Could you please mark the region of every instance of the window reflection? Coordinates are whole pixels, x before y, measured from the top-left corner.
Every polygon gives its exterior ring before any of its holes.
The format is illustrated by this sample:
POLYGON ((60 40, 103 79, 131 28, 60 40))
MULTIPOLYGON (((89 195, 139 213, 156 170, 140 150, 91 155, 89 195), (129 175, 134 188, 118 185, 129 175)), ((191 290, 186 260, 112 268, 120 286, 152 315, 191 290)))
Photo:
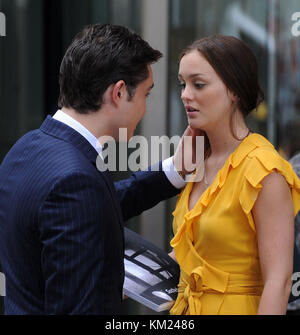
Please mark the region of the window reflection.
POLYGON ((272 142, 283 156, 288 159, 300 151, 300 37, 293 36, 291 30, 293 23, 291 19, 294 12, 300 11, 300 0, 292 0, 287 3, 283 0, 264 1, 256 0, 231 0, 227 1, 195 0, 184 1, 176 0, 171 0, 170 65, 171 80, 170 87, 170 131, 171 135, 182 133, 186 126, 187 122, 180 98, 180 92, 177 85, 178 58, 180 51, 192 41, 209 35, 216 34, 234 35, 247 43, 257 56, 259 65, 261 85, 265 93, 265 101, 257 111, 253 111, 248 118, 248 124, 251 129, 264 135, 272 142))

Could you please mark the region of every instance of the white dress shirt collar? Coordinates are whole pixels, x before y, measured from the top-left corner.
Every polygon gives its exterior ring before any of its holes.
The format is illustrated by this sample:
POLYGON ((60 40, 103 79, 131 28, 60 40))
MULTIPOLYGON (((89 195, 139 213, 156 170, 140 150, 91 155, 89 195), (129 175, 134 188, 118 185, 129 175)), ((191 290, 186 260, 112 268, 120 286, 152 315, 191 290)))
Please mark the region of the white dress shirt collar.
POLYGON ((94 148, 102 157, 102 146, 96 137, 86 128, 79 122, 67 114, 60 110, 58 110, 53 117, 54 119, 63 123, 70 127, 76 131, 84 137, 94 148))

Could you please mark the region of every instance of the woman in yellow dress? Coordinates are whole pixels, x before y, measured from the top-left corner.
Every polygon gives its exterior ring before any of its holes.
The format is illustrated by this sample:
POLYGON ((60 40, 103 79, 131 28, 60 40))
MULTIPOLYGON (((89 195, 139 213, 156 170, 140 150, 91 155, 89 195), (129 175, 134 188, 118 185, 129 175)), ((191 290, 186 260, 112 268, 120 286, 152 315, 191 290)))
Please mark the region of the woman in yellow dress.
POLYGON ((245 117, 263 101, 263 94, 259 86, 256 60, 250 49, 241 40, 228 36, 212 36, 195 42, 182 53, 178 76, 182 90, 181 95, 191 129, 202 130, 205 134, 208 147, 204 162, 204 176, 200 181, 188 183, 179 196, 175 209, 173 222, 174 236, 171 242, 181 272, 178 296, 170 314, 285 314, 292 281, 294 234, 294 217, 300 209, 300 181, 289 163, 280 156, 269 141, 259 134, 250 132, 245 123, 245 117))

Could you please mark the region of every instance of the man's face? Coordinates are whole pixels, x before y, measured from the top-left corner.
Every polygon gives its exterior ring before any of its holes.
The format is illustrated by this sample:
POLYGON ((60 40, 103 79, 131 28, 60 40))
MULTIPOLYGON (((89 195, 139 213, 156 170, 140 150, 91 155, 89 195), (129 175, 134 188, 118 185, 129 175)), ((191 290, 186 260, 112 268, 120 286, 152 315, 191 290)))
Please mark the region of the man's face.
POLYGON ((129 102, 129 94, 124 100, 121 107, 121 111, 119 115, 120 116, 119 123, 119 128, 127 128, 127 140, 129 140, 133 135, 136 128, 138 124, 146 113, 146 100, 150 93, 150 92, 154 85, 153 80, 153 74, 150 64, 148 66, 149 75, 147 79, 140 83, 134 91, 134 94, 131 100, 129 102))

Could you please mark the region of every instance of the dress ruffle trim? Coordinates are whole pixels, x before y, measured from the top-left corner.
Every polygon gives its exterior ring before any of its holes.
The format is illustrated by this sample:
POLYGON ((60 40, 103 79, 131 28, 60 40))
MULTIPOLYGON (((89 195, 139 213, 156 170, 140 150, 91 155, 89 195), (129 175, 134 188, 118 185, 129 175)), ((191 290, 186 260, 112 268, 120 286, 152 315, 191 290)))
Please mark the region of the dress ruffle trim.
POLYGON ((274 151, 267 148, 251 152, 248 157, 251 161, 247 169, 239 197, 240 205, 247 216, 250 226, 255 232, 256 230, 251 211, 262 187, 261 182, 266 176, 275 171, 281 174, 289 185, 291 190, 294 209, 294 215, 295 217, 300 209, 300 181, 292 167, 291 164, 282 158, 274 151))
MULTIPOLYGON (((254 223, 250 212, 258 195, 259 191, 262 187, 260 183, 265 176, 276 170, 282 174, 290 185, 292 192, 295 214, 300 210, 300 183, 299 179, 289 163, 279 156, 272 144, 259 134, 252 134, 245 139, 233 153, 229 156, 224 165, 219 171, 214 181, 201 196, 193 209, 185 214, 183 223, 178 230, 171 242, 171 246, 175 248, 179 245, 182 239, 182 235, 186 234, 189 240, 193 241, 194 237, 194 225, 197 221, 196 218, 200 216, 210 203, 215 197, 215 193, 223 187, 230 171, 240 165, 247 157, 251 157, 255 163, 255 167, 247 169, 239 200, 244 211, 248 217, 250 226, 255 230, 254 223), (263 146, 266 150, 261 150, 263 146), (260 150, 255 149, 260 148, 260 150)), ((187 198, 183 196, 186 192, 190 193, 193 184, 189 182, 178 200, 176 208, 173 213, 174 217, 181 206, 187 206, 184 202, 187 198)))

